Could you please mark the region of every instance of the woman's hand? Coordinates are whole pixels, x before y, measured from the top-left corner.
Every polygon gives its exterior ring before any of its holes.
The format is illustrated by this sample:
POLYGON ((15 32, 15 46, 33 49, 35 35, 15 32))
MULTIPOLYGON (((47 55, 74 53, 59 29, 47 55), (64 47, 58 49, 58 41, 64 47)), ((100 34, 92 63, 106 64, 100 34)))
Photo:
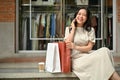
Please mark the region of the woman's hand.
POLYGON ((72 23, 71 24, 72 29, 75 29, 75 23, 76 19, 73 19, 72 23))
POLYGON ((66 47, 70 49, 74 49, 75 47, 74 43, 70 41, 65 41, 66 43, 66 47))

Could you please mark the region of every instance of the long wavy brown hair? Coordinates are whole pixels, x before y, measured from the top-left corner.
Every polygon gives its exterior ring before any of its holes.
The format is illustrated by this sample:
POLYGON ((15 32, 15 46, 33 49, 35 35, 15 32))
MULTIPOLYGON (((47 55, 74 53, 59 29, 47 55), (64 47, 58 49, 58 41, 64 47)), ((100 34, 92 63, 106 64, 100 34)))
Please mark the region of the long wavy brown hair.
MULTIPOLYGON (((87 19, 83 26, 83 28, 89 32, 91 29, 91 13, 89 9, 85 7, 80 8, 75 14, 74 17, 75 19, 80 9, 85 9, 87 13, 87 19)), ((77 26, 77 22, 75 22, 75 26, 77 26)))

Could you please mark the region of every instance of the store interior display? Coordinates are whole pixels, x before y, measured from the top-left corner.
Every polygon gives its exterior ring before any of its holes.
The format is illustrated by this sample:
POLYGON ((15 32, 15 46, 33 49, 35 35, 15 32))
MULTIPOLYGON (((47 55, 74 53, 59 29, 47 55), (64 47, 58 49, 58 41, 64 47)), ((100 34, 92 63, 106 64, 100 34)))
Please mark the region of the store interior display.
MULTIPOLYGON (((95 50, 101 47, 105 46, 111 49, 112 51, 113 47, 113 26, 112 5, 107 3, 109 0, 105 0, 101 5, 101 0, 19 0, 19 11, 18 9, 19 15, 19 37, 19 42, 18 40, 19 46, 19 50, 30 51, 36 51, 40 50, 43 51, 47 49, 47 43, 52 42, 58 41, 62 41, 64 37, 65 28, 68 26, 70 26, 70 24, 73 19, 75 12, 81 7, 89 7, 90 10, 92 14, 92 18, 91 22, 93 27, 94 27, 96 35, 96 43, 93 49, 95 50), (101 7, 104 3, 105 6, 102 6, 105 8, 104 18, 101 18, 101 15, 103 15, 101 7), (103 26, 100 24, 105 21, 105 22, 103 26), (110 6, 107 6, 108 5, 110 6)), ((111 1, 113 0, 110 0, 111 1)))

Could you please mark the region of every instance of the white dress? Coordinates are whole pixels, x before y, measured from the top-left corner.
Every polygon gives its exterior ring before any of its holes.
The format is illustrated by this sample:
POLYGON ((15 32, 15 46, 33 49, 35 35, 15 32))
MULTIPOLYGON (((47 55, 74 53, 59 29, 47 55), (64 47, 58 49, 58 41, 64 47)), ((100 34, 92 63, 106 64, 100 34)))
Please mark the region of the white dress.
MULTIPOLYGON (((72 50, 72 55, 71 53, 72 61, 72 69, 73 71, 80 80, 108 80, 114 71, 115 71, 114 66, 112 53, 110 53, 110 50, 108 48, 104 47, 103 47, 99 49, 94 51, 90 51, 89 53, 81 53, 81 52, 76 50, 72 50)), ((76 32, 74 36, 74 41, 75 45, 81 45, 79 46, 86 45, 87 45, 88 41, 91 41, 95 43, 95 33, 93 27, 90 32, 88 32, 85 30, 82 29, 84 28, 78 27, 76 29, 76 32)), ((70 28, 66 27, 65 35, 65 39, 66 39, 69 33, 69 29, 70 28)))

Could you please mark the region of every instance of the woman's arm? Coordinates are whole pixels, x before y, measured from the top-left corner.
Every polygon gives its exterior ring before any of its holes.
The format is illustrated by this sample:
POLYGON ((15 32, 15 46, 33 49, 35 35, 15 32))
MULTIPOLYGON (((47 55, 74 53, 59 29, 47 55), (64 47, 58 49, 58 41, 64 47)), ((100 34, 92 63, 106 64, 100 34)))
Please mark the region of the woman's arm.
POLYGON ((73 49, 78 50, 82 52, 90 52, 88 51, 92 50, 94 43, 90 41, 89 42, 87 46, 78 46, 73 44, 74 48, 73 46, 73 49))
POLYGON ((74 22, 75 24, 75 18, 72 22, 70 28, 72 28, 68 30, 70 30, 68 35, 66 39, 65 40, 65 41, 69 41, 73 42, 75 31, 75 27, 76 29, 74 22))
POLYGON ((84 46, 80 46, 76 45, 72 42, 70 41, 66 41, 66 44, 67 48, 72 49, 79 50, 77 51, 84 52, 89 52, 93 47, 94 43, 90 41, 89 40, 88 45, 84 46))
POLYGON ((74 37, 75 29, 71 29, 70 34, 69 32, 67 39, 66 37, 65 42, 68 41, 74 42, 73 41, 74 37))

